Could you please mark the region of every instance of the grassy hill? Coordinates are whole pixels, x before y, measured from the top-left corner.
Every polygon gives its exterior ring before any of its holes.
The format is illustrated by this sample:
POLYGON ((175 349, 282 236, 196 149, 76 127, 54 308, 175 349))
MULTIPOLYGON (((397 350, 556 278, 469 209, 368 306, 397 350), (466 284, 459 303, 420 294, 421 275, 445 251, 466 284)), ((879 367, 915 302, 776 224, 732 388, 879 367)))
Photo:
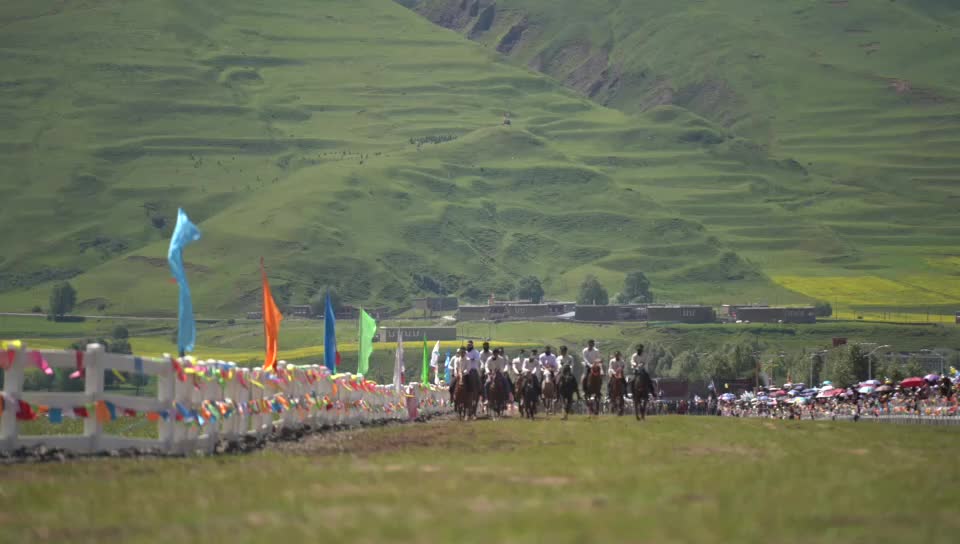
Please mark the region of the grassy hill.
MULTIPOLYGON (((583 92, 559 71, 542 68, 551 78, 507 61, 527 62, 520 44, 512 60, 489 46, 496 32, 508 32, 496 10, 486 32, 467 32, 476 44, 389 0, 204 1, 156 0, 73 2, 12 0, 0 7, 0 195, 6 212, 0 215, 0 309, 23 310, 45 302, 51 280, 72 277, 84 309, 172 315, 176 293, 165 264, 166 245, 178 205, 185 208, 203 232, 203 240, 187 250, 188 271, 199 315, 224 315, 258 306, 258 256, 266 257, 275 293, 283 302, 301 303, 329 284, 351 302, 397 304, 440 283, 449 290, 505 291, 520 275, 539 274, 551 296, 571 298, 585 274, 597 274, 614 293, 628 270, 647 271, 661 300, 804 302, 824 297, 842 305, 951 306, 960 300, 960 265, 950 244, 957 232, 947 221, 955 202, 952 118, 943 116, 952 106, 950 56, 934 54, 922 73, 940 74, 933 83, 905 71, 903 77, 948 99, 920 105, 878 83, 878 95, 835 95, 833 110, 816 99, 848 81, 831 73, 817 75, 808 103, 791 105, 775 140, 760 121, 782 105, 746 103, 731 118, 691 100, 641 104, 583 92), (905 177, 909 162, 925 177, 922 184, 905 177), (849 119, 847 132, 824 126, 833 119, 849 119), (873 285, 868 292, 847 296, 851 286, 873 285), (910 146, 893 154, 902 137, 910 146)), ((578 20, 598 23, 631 10, 582 1, 578 20)), ((670 65, 719 64, 690 50, 642 57, 670 65)), ((542 21, 543 46, 560 47, 572 32, 556 17, 542 21)), ((692 25, 711 12, 709 3, 675 11, 674 17, 692 25)), ((786 67, 773 58, 762 61, 769 80, 786 67)), ((512 9, 533 19, 537 2, 516 2, 512 9)), ((811 28, 824 16, 820 4, 807 2, 811 28)), ((782 102, 795 104, 792 80, 783 79, 782 102)), ((936 17, 949 39, 953 9, 936 17)), ((573 13, 573 3, 553 3, 549 14, 573 13)), ((769 8, 770 24, 787 8, 769 8)))
MULTIPOLYGON (((546 73, 599 103, 631 113, 648 112, 664 105, 682 106, 721 126, 726 132, 752 141, 740 149, 744 155, 766 153, 821 183, 790 184, 787 192, 763 179, 744 178, 740 187, 723 186, 724 177, 704 173, 722 193, 700 201, 679 197, 695 188, 702 196, 708 187, 669 180, 670 189, 682 189, 657 201, 687 218, 694 218, 785 286, 811 296, 862 307, 873 304, 920 305, 955 301, 957 269, 951 242, 959 232, 950 217, 960 198, 960 157, 956 152, 960 129, 960 12, 955 3, 933 0, 881 2, 803 0, 771 3, 760 0, 496 0, 410 0, 402 2, 436 23, 451 28, 526 67, 546 73)), ((636 175, 662 183, 657 171, 643 168, 636 175)))

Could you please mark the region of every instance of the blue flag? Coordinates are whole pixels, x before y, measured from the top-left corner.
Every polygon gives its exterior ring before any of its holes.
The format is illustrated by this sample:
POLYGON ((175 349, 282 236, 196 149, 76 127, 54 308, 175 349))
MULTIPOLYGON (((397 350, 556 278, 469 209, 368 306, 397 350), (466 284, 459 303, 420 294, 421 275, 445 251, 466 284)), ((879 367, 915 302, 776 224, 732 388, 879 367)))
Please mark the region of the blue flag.
POLYGON ((329 292, 326 293, 325 311, 324 358, 325 365, 331 372, 335 374, 339 357, 339 353, 337 351, 335 331, 335 317, 329 292))
POLYGON ((451 353, 448 349, 446 353, 445 368, 445 382, 449 384, 451 383, 451 353))
POLYGON ((183 210, 179 208, 177 222, 170 243, 168 251, 168 261, 171 272, 179 287, 178 332, 178 347, 181 352, 188 352, 193 350, 196 336, 196 328, 193 313, 191 296, 185 273, 182 254, 183 248, 202 237, 200 231, 189 219, 183 210))

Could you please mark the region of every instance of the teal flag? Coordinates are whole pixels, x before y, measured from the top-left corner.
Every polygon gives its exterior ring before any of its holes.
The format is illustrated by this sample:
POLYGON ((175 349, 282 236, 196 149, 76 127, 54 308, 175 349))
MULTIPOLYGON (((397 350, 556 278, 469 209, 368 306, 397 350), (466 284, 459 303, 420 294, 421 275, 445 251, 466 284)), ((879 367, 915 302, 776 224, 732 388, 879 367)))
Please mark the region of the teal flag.
POLYGON ((359 355, 357 373, 366 376, 369 368, 369 359, 373 350, 372 342, 376 332, 377 326, 376 321, 366 312, 361 307, 359 318, 359 331, 358 335, 359 355))
POLYGON ((168 252, 168 262, 171 272, 179 287, 178 328, 177 342, 179 350, 182 354, 193 350, 195 341, 196 329, 192 306, 191 295, 185 272, 182 253, 183 249, 191 243, 200 239, 201 235, 200 231, 189 219, 187 215, 183 210, 179 209, 176 225, 170 241, 168 252))

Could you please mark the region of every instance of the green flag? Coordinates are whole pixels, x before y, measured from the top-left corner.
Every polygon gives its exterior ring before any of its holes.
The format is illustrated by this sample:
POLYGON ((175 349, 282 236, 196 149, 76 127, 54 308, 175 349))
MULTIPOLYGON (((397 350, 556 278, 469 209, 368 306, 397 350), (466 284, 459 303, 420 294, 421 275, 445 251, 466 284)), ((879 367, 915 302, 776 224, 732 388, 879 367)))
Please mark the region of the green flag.
POLYGON ((429 385, 429 352, 426 335, 424 333, 423 342, 423 356, 421 378, 421 382, 425 385, 429 385))
POLYGON ((359 319, 359 331, 358 335, 359 355, 357 373, 364 375, 368 374, 369 364, 369 359, 372 353, 373 348, 372 343, 377 327, 376 322, 370 315, 361 308, 359 319))

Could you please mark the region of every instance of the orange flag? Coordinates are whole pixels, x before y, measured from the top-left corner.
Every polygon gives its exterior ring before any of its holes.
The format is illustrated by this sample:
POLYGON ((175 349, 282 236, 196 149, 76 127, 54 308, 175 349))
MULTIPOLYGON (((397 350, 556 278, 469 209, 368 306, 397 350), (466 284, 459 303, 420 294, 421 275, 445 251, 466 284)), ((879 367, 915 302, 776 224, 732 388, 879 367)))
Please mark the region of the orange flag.
POLYGON ((276 365, 277 359, 279 326, 282 319, 282 315, 276 305, 271 293, 267 277, 264 266, 264 261, 262 257, 260 261, 262 277, 263 305, 262 317, 264 325, 264 331, 266 346, 266 353, 264 366, 264 370, 269 371, 273 371, 276 365))

